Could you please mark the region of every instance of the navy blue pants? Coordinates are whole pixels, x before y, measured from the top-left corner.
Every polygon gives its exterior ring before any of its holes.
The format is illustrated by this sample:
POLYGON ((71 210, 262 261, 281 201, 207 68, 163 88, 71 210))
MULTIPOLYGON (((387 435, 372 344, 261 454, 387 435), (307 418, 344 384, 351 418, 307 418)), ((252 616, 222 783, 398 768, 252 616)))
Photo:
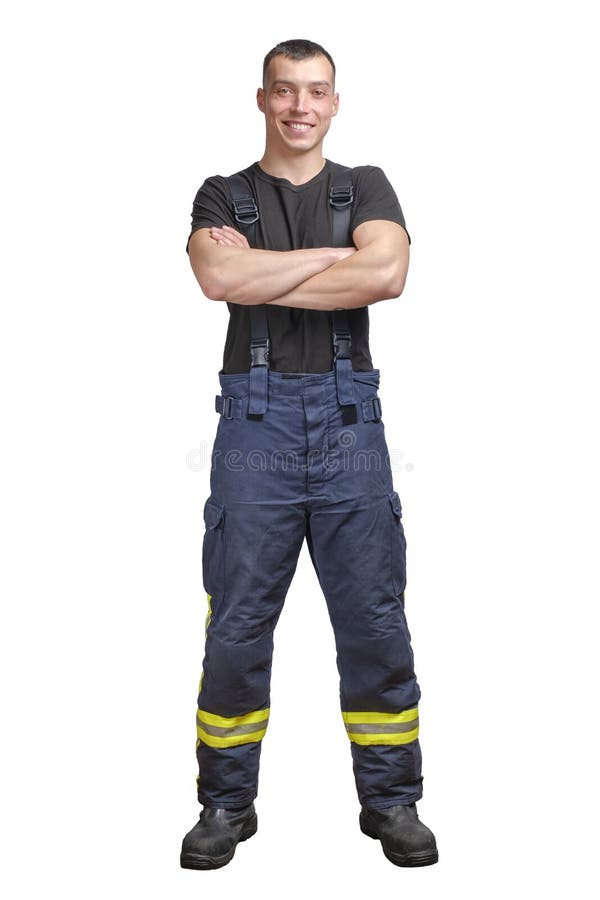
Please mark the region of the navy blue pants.
POLYGON ((323 374, 268 373, 268 408, 262 419, 247 418, 249 375, 221 375, 221 411, 212 455, 211 492, 204 509, 203 577, 208 599, 205 654, 199 690, 197 718, 198 800, 206 806, 235 808, 250 804, 257 794, 260 748, 268 725, 273 634, 305 538, 325 598, 336 641, 342 719, 349 737, 360 804, 373 808, 412 803, 422 796, 421 755, 418 738, 418 702, 420 697, 404 606, 406 544, 400 499, 394 490, 378 395, 379 370, 352 373, 359 421, 343 425, 333 371, 323 374))

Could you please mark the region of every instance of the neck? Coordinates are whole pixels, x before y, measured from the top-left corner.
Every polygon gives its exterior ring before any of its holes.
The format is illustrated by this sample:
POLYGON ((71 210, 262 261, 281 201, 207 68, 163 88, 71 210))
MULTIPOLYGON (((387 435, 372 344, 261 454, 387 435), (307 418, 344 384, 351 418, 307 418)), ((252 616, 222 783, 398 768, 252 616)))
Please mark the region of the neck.
POLYGON ((262 170, 275 177, 283 178, 296 185, 303 184, 319 174, 325 164, 325 159, 322 154, 322 148, 319 147, 307 154, 289 155, 266 149, 259 163, 262 170))

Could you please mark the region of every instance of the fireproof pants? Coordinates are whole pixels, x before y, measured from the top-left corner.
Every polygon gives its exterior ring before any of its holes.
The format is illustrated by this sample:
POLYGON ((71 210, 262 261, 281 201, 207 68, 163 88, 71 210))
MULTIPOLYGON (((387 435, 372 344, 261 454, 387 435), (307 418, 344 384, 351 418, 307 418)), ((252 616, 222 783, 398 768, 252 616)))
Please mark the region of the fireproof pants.
POLYGON ((359 421, 343 425, 333 370, 323 374, 268 373, 268 408, 262 419, 248 418, 249 375, 220 375, 221 409, 211 461, 211 491, 204 508, 203 579, 208 598, 205 651, 198 697, 197 723, 198 799, 205 806, 237 808, 250 804, 257 794, 260 748, 268 725, 273 634, 305 539, 324 596, 335 635, 342 719, 350 741, 356 787, 361 804, 373 808, 412 803, 422 796, 421 755, 418 737, 418 703, 420 696, 405 613, 406 547, 400 499, 393 486, 378 393, 379 370, 352 373, 359 421))

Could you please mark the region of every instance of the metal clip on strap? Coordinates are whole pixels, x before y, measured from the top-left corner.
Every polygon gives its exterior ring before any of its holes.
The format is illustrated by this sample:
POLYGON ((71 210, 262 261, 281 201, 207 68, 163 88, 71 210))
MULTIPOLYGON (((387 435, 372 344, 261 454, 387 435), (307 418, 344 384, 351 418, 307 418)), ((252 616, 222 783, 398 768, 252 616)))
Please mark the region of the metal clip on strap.
POLYGON ((248 226, 256 223, 259 219, 259 214, 254 197, 249 191, 244 191, 243 187, 238 187, 239 191, 233 198, 233 208, 236 221, 243 226, 248 226))
POLYGON ((330 188, 329 197, 330 203, 334 208, 341 209, 351 205, 353 201, 353 188, 352 183, 338 184, 334 183, 330 188))
POLYGON ((235 217, 237 222, 243 225, 251 225, 258 221, 259 217, 258 211, 253 197, 248 197, 233 201, 234 211, 235 217))

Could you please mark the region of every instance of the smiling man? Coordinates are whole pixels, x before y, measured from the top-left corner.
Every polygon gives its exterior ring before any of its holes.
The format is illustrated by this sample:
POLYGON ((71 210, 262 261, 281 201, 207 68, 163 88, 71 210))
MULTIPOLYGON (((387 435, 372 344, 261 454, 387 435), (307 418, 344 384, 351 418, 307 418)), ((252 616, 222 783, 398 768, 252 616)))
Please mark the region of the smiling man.
MULTIPOLYGON (((266 123, 265 151, 260 161, 228 178, 209 177, 195 196, 188 249, 191 265, 205 296, 228 305, 229 320, 215 410, 220 414, 212 459, 210 495, 204 507, 203 578, 208 597, 205 653, 198 695, 197 722, 198 798, 203 807, 199 820, 183 840, 181 866, 203 870, 228 864, 239 842, 255 834, 260 746, 268 726, 273 635, 305 538, 324 595, 336 640, 342 719, 349 737, 363 833, 380 840, 386 857, 399 866, 424 866, 438 861, 435 836, 418 818, 415 802, 423 796, 418 716, 419 691, 405 611, 406 547, 400 498, 394 489, 378 391, 380 370, 373 368, 368 339, 368 305, 401 295, 408 267, 410 242, 397 196, 380 168, 364 165, 350 170, 323 157, 323 142, 339 106, 333 59, 321 46, 305 39, 282 42, 266 55, 257 103, 266 123)), ((297 740, 320 741, 311 731, 310 709, 319 699, 311 695, 298 713, 297 740)), ((331 818, 330 797, 311 797, 311 802, 331 818)))

